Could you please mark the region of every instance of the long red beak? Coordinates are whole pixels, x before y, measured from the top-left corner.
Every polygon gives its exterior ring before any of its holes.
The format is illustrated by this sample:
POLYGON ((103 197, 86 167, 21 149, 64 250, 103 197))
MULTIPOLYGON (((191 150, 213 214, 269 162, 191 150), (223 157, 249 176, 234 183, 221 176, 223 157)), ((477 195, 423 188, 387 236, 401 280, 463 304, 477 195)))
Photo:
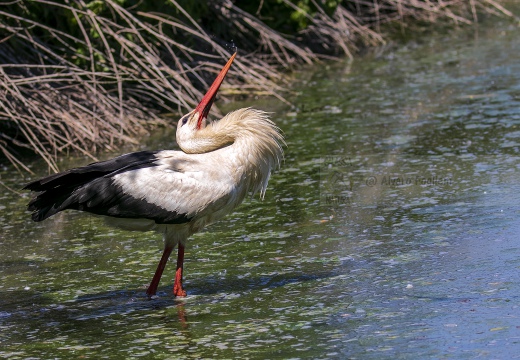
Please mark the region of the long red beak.
POLYGON ((202 100, 195 109, 195 113, 199 112, 199 118, 197 124, 197 129, 201 128, 202 121, 206 118, 210 110, 220 86, 224 79, 237 53, 235 52, 230 58, 226 64, 222 69, 207 92, 204 96, 202 100))

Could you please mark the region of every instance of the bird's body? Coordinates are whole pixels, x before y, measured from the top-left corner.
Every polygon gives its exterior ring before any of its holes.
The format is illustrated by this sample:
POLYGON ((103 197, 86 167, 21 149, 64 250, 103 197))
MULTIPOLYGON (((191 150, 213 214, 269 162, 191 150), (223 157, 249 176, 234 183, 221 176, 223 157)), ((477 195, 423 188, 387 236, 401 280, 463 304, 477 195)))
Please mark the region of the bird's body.
POLYGON ((174 290, 175 295, 184 296, 185 292, 182 288, 182 268, 185 244, 188 237, 233 211, 243 200, 247 194, 259 192, 263 196, 272 170, 278 166, 283 155, 282 151, 283 137, 265 112, 249 108, 234 111, 220 120, 206 125, 205 116, 217 90, 212 87, 197 109, 180 119, 177 131, 177 142, 182 151, 169 150, 136 152, 60 173, 30 183, 24 188, 40 192, 29 204, 34 221, 41 221, 58 212, 67 209, 75 209, 111 217, 110 222, 120 227, 135 230, 155 230, 163 233, 165 247, 162 259, 147 293, 154 296, 167 260, 174 247, 179 246, 178 262, 174 290))

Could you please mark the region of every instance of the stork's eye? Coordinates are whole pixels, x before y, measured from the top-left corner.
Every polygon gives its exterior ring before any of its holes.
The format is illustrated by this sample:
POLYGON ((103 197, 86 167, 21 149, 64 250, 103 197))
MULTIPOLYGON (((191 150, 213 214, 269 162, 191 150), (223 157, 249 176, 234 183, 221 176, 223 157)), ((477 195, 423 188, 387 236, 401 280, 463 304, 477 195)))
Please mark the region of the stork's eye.
POLYGON ((186 118, 185 116, 182 120, 182 125, 185 125, 187 123, 188 119, 187 115, 186 118))

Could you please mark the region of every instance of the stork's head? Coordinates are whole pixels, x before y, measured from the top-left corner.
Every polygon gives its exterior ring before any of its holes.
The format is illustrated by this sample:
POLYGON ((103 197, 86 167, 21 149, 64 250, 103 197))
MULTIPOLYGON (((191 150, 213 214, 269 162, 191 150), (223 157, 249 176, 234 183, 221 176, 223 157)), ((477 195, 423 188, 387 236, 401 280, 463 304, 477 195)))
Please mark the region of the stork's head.
POLYGON ((178 145, 186 152, 193 152, 191 151, 186 151, 183 145, 187 144, 196 134, 196 132, 206 127, 206 120, 219 88, 225 77, 236 55, 236 51, 230 58, 226 64, 222 69, 201 101, 195 109, 181 118, 178 123, 176 137, 178 145))

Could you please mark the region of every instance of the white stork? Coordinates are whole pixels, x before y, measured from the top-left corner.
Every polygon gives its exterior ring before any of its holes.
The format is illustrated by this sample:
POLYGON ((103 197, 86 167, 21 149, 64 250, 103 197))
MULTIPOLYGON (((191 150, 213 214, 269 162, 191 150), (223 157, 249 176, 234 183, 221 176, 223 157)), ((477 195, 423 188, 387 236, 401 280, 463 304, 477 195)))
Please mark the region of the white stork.
POLYGON ((278 167, 283 156, 282 146, 284 141, 280 131, 263 111, 246 108, 229 113, 219 121, 206 123, 206 119, 219 88, 236 55, 236 52, 229 60, 197 107, 178 121, 176 136, 177 143, 182 151, 167 150, 134 152, 108 160, 69 170, 34 181, 26 185, 24 189, 40 192, 28 204, 34 221, 41 221, 63 210, 74 209, 111 217, 111 223, 130 230, 155 230, 163 234, 164 252, 147 291, 149 297, 155 296, 160 279, 172 250, 178 245, 177 266, 173 290, 174 296, 185 297, 186 293, 182 286, 184 251, 187 238, 229 213, 239 205, 247 194, 259 192, 263 198, 272 169, 278 167))

